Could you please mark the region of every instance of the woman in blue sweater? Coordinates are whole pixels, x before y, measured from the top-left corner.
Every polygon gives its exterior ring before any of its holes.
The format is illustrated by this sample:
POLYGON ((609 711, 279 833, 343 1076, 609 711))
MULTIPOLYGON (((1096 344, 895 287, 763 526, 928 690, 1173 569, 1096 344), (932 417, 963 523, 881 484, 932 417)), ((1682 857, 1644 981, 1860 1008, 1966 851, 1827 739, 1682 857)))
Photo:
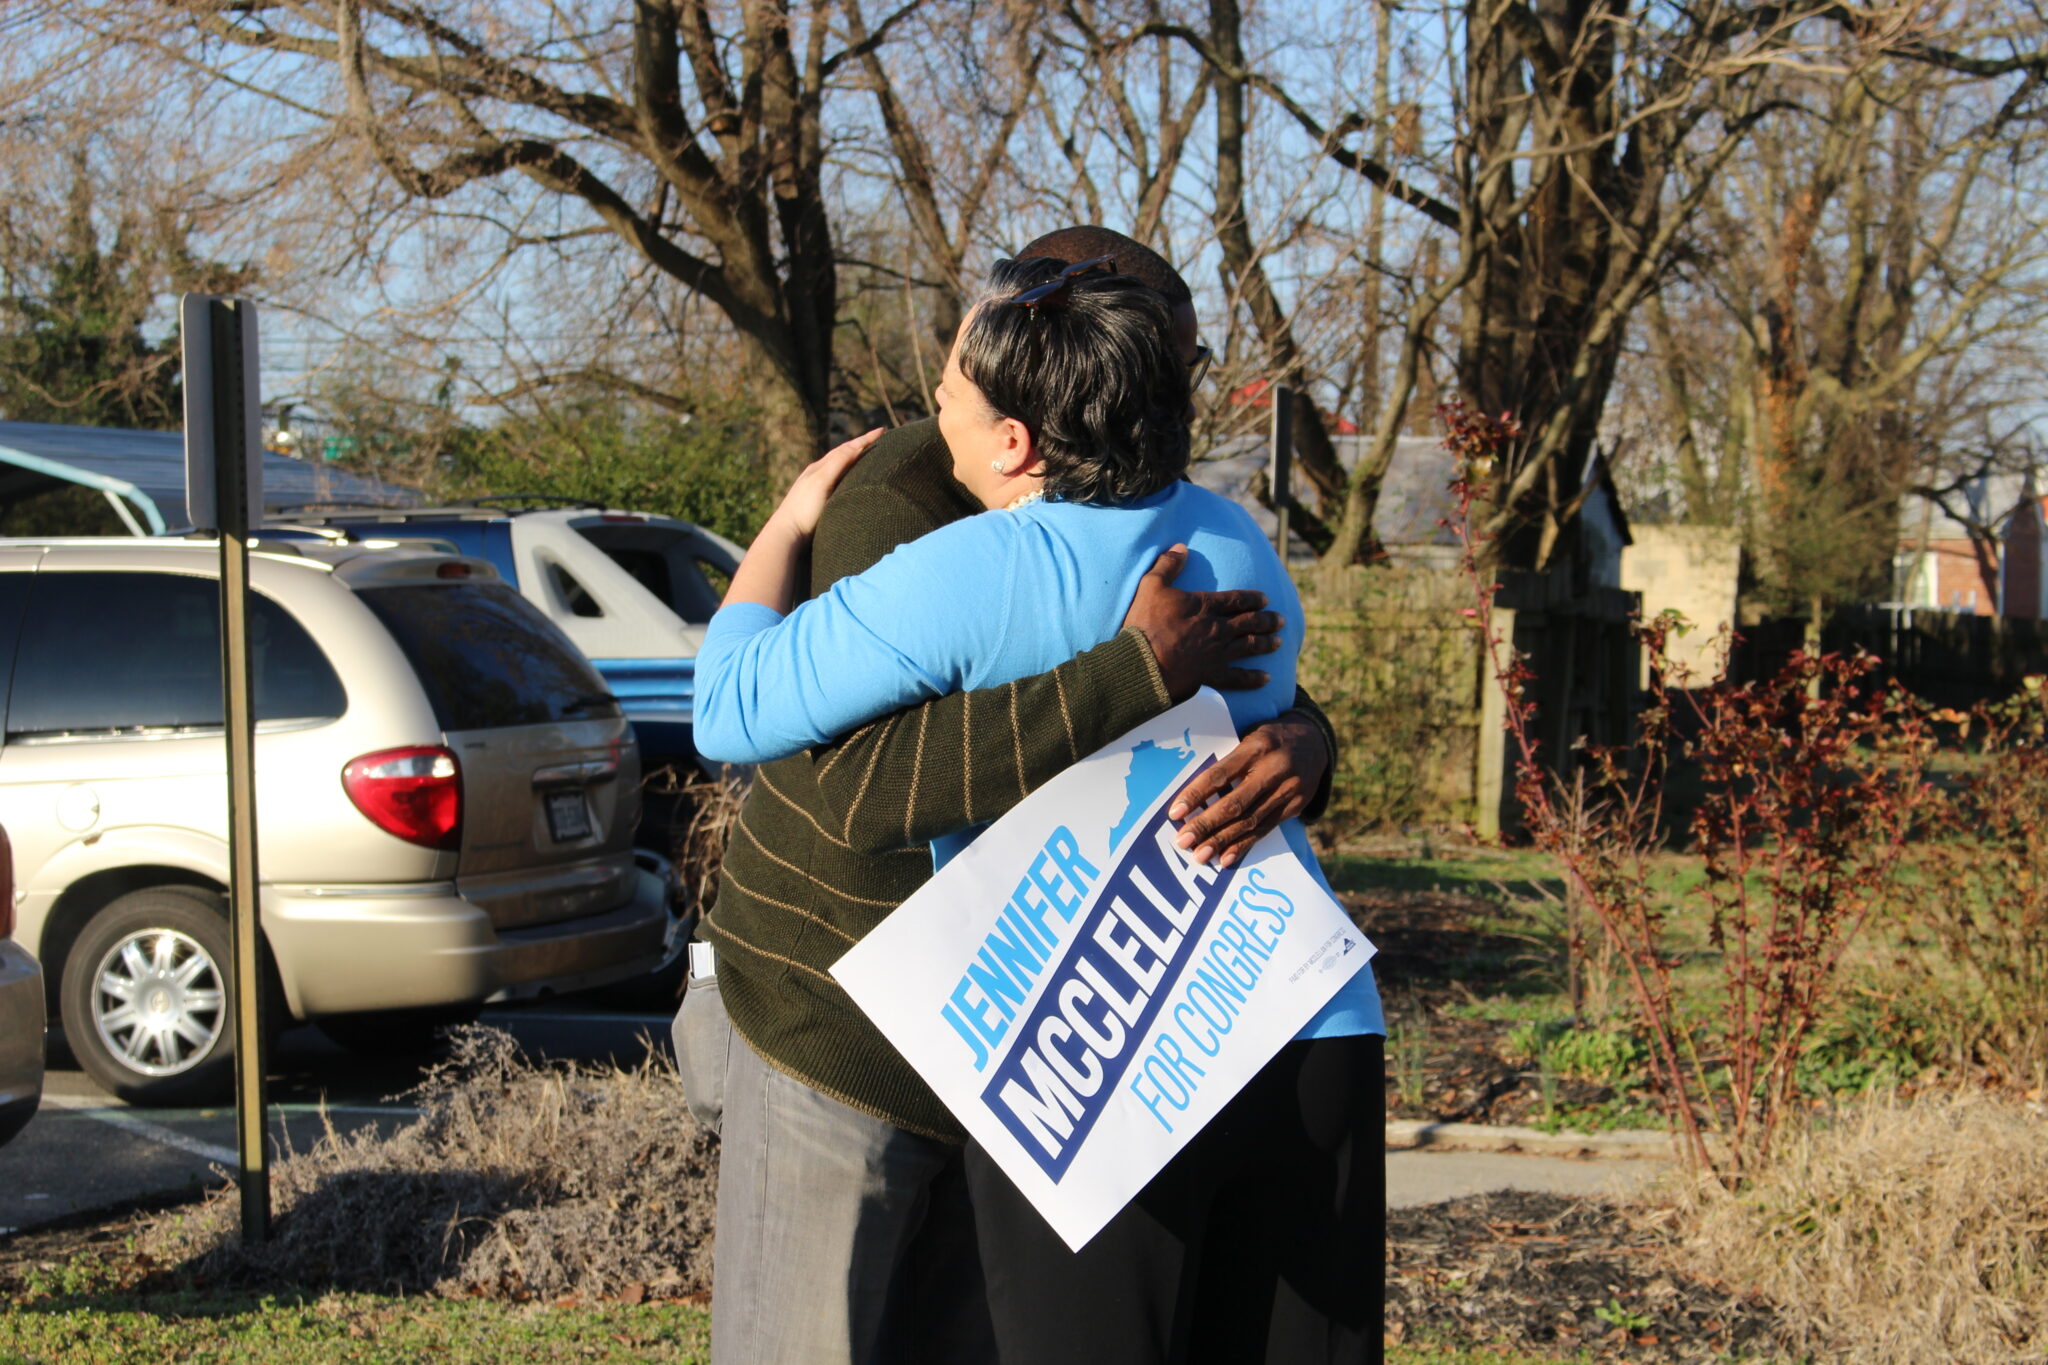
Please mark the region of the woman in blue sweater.
MULTIPOLYGON (((1244 509, 1182 479, 1189 458, 1188 371, 1175 351, 1165 302, 1106 262, 1003 261, 962 329, 935 396, 956 479, 991 510, 924 536, 792 611, 802 553, 831 489, 875 434, 837 449, 802 474, 750 549, 696 659, 696 741, 707 757, 749 763, 787 756, 931 696, 998 685, 1047 670, 1117 634, 1139 579, 1166 546, 1187 547, 1180 587, 1260 589, 1285 622, 1266 685, 1225 698, 1241 732, 1291 705, 1304 617, 1291 579, 1244 509)), ((1383 1029, 1371 973, 1363 970, 1131 1205, 1079 1253, 1070 1253, 983 1155, 969 1148, 970 1180, 1003 1365, 1055 1360, 1320 1362, 1362 1359, 1379 1325, 1364 1320, 1372 1295, 1368 1231, 1357 1164, 1377 1158, 1378 1077, 1364 1074, 1356 1039, 1383 1029)), ((1318 867, 1299 820, 1281 830, 1306 867, 1318 867)), ((934 847, 941 862, 973 830, 934 847)))

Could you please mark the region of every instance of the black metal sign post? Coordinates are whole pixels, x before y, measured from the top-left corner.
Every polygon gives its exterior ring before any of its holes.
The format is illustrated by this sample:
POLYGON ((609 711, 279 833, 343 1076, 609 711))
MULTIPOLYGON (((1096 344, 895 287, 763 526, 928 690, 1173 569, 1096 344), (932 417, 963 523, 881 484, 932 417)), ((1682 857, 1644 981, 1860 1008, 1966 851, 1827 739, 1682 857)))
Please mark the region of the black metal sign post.
POLYGON ((1274 385, 1271 391, 1273 396, 1270 434, 1269 485, 1277 519, 1275 546, 1283 565, 1287 562, 1289 550, 1289 515, 1292 501, 1291 486, 1293 456, 1292 441, 1293 391, 1287 385, 1274 385))
POLYGON ((252 668, 249 641, 248 540, 261 521, 261 448, 256 311, 248 300, 187 293, 181 301, 188 511, 194 528, 219 530, 223 697, 226 741, 235 1072, 242 1239, 246 1247, 267 1242, 270 1211, 265 1077, 267 1057, 257 923, 259 902, 252 668))

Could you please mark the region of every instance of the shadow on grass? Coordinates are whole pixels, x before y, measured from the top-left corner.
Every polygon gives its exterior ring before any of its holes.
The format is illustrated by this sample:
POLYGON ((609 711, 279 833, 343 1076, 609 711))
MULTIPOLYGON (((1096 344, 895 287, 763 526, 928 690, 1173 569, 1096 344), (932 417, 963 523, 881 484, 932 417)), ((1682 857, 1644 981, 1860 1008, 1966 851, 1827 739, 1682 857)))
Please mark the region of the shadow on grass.
POLYGON ((479 1286, 467 1272, 472 1251, 502 1222, 559 1197, 545 1182, 482 1171, 404 1171, 355 1169, 322 1173, 273 1218, 265 1245, 245 1249, 238 1233, 239 1198, 232 1186, 216 1192, 195 1208, 163 1214, 154 1232, 117 1247, 94 1248, 61 1263, 25 1272, 16 1311, 135 1311, 190 1316, 232 1315, 337 1292, 385 1294, 471 1293, 500 1286, 479 1286))
POLYGON ((227 1208, 210 1208, 219 1240, 179 1268, 183 1274, 220 1288, 319 1290, 414 1293, 486 1286, 463 1284, 472 1252, 502 1223, 560 1198, 552 1182, 524 1172, 514 1175, 485 1169, 432 1171, 373 1169, 341 1170, 323 1174, 275 1217, 266 1246, 247 1249, 219 1223, 232 1221, 237 1202, 231 1193, 216 1201, 227 1208))
POLYGON ((1334 886, 1349 901, 1356 920, 1377 946, 1376 970, 1384 982, 1399 982, 1430 995, 1446 990, 1492 996, 1539 998, 1556 994, 1561 988, 1564 956, 1560 927, 1550 909, 1560 901, 1547 893, 1557 880, 1530 876, 1498 885, 1500 872, 1536 870, 1490 863, 1448 863, 1456 872, 1484 868, 1491 875, 1485 880, 1448 875, 1446 862, 1353 857, 1327 860, 1326 868, 1334 886))
POLYGON ((344 1292, 267 1292, 249 1288, 192 1287, 152 1289, 125 1281, 133 1269, 88 1255, 44 1274, 43 1282, 14 1297, 0 1316, 0 1362, 75 1360, 111 1361, 232 1360, 248 1365, 380 1365, 434 1359, 490 1361, 497 1365, 553 1365, 566 1358, 612 1365, 702 1365, 708 1358, 709 1314, 702 1302, 644 1302, 635 1297, 596 1303, 566 1300, 541 1305, 470 1296, 390 1295, 344 1292))
POLYGON ((1324 859, 1324 869, 1334 888, 1341 892, 1416 892, 1473 896, 1508 907, 1521 903, 1562 901, 1566 883, 1539 855, 1512 853, 1484 858, 1391 858, 1357 855, 1338 855, 1324 859))

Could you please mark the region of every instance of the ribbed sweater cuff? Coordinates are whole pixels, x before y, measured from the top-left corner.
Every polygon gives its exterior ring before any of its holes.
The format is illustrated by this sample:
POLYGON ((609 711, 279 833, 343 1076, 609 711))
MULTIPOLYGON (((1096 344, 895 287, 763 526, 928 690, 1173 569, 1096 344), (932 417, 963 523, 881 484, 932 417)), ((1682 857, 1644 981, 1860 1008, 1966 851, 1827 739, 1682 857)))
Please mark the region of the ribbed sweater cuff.
POLYGON ((1094 744, 1084 745, 1084 755, 1170 708, 1173 701, 1146 636, 1135 628, 1126 628, 1095 652, 1094 666, 1079 671, 1077 709, 1098 736, 1094 744))

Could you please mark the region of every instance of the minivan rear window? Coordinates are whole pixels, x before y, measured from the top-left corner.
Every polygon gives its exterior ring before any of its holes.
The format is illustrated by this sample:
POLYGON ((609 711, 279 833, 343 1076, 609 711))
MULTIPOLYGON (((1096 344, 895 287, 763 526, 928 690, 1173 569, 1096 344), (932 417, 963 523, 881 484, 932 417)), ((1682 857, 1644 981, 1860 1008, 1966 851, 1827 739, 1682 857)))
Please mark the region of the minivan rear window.
POLYGON ((391 632, 418 672, 443 729, 451 732, 619 716, 621 711, 600 677, 563 634, 534 607, 501 582, 458 582, 366 588, 358 594, 391 632))
MULTIPOLYGON (((21 634, 6 726, 9 736, 218 727, 223 722, 218 580, 171 573, 96 571, 37 573, 21 634)), ((250 617, 255 680, 255 710, 258 721, 303 721, 337 718, 346 710, 347 696, 329 661, 301 624, 276 602, 257 594, 250 617)))

